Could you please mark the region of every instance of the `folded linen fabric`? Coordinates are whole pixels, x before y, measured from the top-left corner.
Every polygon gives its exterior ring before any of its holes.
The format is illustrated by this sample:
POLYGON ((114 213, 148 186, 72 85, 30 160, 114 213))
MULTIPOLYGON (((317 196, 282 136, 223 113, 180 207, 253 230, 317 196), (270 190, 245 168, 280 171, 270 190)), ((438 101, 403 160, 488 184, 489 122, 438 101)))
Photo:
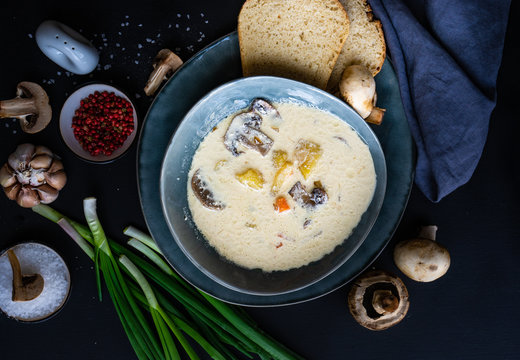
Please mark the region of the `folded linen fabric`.
POLYGON ((370 0, 374 14, 382 23, 390 56, 397 73, 404 109, 417 147, 416 184, 431 201, 437 202, 470 179, 479 161, 487 136, 489 120, 496 103, 496 80, 501 61, 510 4, 510 0, 436 0, 432 1, 370 0))

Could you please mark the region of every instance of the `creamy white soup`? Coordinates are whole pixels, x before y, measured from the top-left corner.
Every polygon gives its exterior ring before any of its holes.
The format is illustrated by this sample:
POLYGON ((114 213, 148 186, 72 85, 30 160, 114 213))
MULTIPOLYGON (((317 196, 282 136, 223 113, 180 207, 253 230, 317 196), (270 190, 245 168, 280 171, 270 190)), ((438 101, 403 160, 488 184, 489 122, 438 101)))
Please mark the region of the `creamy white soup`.
POLYGON ((225 258, 245 268, 259 268, 266 272, 286 270, 303 266, 320 259, 348 239, 372 200, 376 179, 373 161, 368 147, 350 126, 335 116, 324 111, 291 103, 270 103, 256 98, 248 109, 225 119, 203 139, 193 158, 188 180, 188 203, 194 222, 207 241, 225 258))

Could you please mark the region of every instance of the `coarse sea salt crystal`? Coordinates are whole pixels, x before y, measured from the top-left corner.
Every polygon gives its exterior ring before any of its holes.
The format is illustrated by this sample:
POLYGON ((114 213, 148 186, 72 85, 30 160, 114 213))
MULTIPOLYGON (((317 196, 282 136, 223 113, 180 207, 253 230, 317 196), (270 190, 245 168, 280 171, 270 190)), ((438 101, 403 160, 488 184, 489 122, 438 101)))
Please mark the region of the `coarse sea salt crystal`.
POLYGON ((0 309, 10 317, 25 321, 33 321, 45 318, 56 312, 64 303, 68 295, 70 288, 70 275, 67 266, 61 257, 52 249, 42 244, 34 243, 22 243, 12 248, 20 263, 22 274, 40 274, 44 280, 44 287, 42 293, 34 299, 29 301, 16 302, 12 301, 12 269, 6 252, 0 256, 0 309))

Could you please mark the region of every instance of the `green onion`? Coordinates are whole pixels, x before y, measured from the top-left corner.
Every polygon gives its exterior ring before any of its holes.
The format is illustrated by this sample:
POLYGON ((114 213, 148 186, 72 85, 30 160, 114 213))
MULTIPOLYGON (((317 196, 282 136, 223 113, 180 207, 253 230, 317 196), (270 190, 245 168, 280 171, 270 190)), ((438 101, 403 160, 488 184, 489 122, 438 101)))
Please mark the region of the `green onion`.
POLYGON ((162 270, 167 274, 171 276, 175 275, 174 271, 169 266, 159 255, 150 248, 143 243, 133 238, 126 243, 129 245, 139 251, 153 262, 162 270))
POLYGON ((240 352, 249 358, 256 354, 261 359, 302 359, 262 331, 241 307, 224 303, 196 289, 179 276, 166 261, 152 238, 143 232, 131 226, 125 228, 124 233, 132 238, 128 243, 128 247, 111 240, 106 237, 96 212, 96 199, 90 198, 84 200, 84 211, 88 226, 72 220, 46 205, 41 204, 32 208, 33 211, 60 225, 95 263, 99 289, 101 284, 101 274, 128 339, 139 359, 178 359, 180 355, 175 344, 177 340, 191 360, 199 358, 186 339, 185 335, 196 341, 201 348, 215 360, 237 359, 231 350, 240 352), (144 315, 140 309, 146 310, 144 315))
MULTIPOLYGON (((119 262, 123 264, 130 273, 141 288, 146 298, 149 308, 151 314, 157 330, 167 359, 180 359, 180 356, 177 350, 174 342, 166 326, 165 321, 161 314, 162 312, 152 289, 142 274, 137 268, 126 256, 122 255, 119 259, 119 262)), ((193 351, 190 346, 189 351, 193 351)))
POLYGON ((140 230, 132 226, 127 226, 123 231, 123 233, 129 237, 134 238, 138 240, 152 249, 156 252, 160 253, 160 250, 153 239, 151 237, 140 230))
POLYGON ((72 226, 65 218, 61 218, 57 223, 76 243, 87 255, 92 260, 94 260, 94 251, 89 243, 83 238, 81 236, 72 226))

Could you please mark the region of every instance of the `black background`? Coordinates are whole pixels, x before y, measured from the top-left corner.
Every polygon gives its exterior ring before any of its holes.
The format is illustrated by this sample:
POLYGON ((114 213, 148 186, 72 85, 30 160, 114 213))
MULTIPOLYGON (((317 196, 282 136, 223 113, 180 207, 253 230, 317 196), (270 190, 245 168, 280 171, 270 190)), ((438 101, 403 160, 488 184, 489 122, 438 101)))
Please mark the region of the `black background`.
MULTIPOLYGON (((414 187, 406 212, 392 240, 373 266, 399 274, 410 292, 411 305, 407 316, 399 325, 382 332, 373 332, 359 326, 350 315, 346 300, 349 284, 319 299, 300 304, 273 308, 246 308, 265 330, 306 358, 319 359, 520 359, 520 309, 520 248, 519 171, 517 66, 520 61, 517 23, 518 5, 513 0, 502 66, 499 74, 497 106, 491 118, 488 138, 481 161, 469 182, 437 204, 431 203, 414 187), (446 276, 432 283, 416 283, 402 275, 393 263, 391 253, 396 242, 414 236, 419 225, 436 224, 439 228, 437 240, 448 248, 452 257, 452 265, 446 276)), ((60 138, 58 127, 59 111, 67 95, 82 84, 93 81, 109 82, 125 90, 134 100, 142 121, 151 101, 142 91, 151 68, 151 60, 161 48, 170 48, 186 60, 200 49, 236 28, 236 20, 242 1, 191 1, 107 2, 14 2, 0 5, 0 99, 13 98, 18 81, 32 81, 42 84, 50 97, 54 113, 52 123, 41 133, 33 135, 24 134, 13 120, 0 120, 0 163, 4 162, 19 143, 29 142, 48 146, 63 158, 69 180, 53 207, 77 219, 82 219, 82 198, 89 196, 97 196, 99 213, 108 234, 122 240, 121 231, 129 223, 145 229, 137 191, 136 170, 136 143, 125 157, 109 165, 95 165, 84 162, 71 153, 60 138), (34 39, 36 27, 45 19, 55 19, 83 32, 100 50, 100 68, 90 76, 69 76, 41 53, 34 39)), ((34 240, 49 244, 63 255, 70 268, 73 282, 71 295, 65 307, 52 319, 36 324, 22 324, 0 315, 0 359, 131 359, 135 358, 108 297, 101 304, 97 298, 91 262, 58 227, 0 195, 0 250, 20 241, 34 240)))

